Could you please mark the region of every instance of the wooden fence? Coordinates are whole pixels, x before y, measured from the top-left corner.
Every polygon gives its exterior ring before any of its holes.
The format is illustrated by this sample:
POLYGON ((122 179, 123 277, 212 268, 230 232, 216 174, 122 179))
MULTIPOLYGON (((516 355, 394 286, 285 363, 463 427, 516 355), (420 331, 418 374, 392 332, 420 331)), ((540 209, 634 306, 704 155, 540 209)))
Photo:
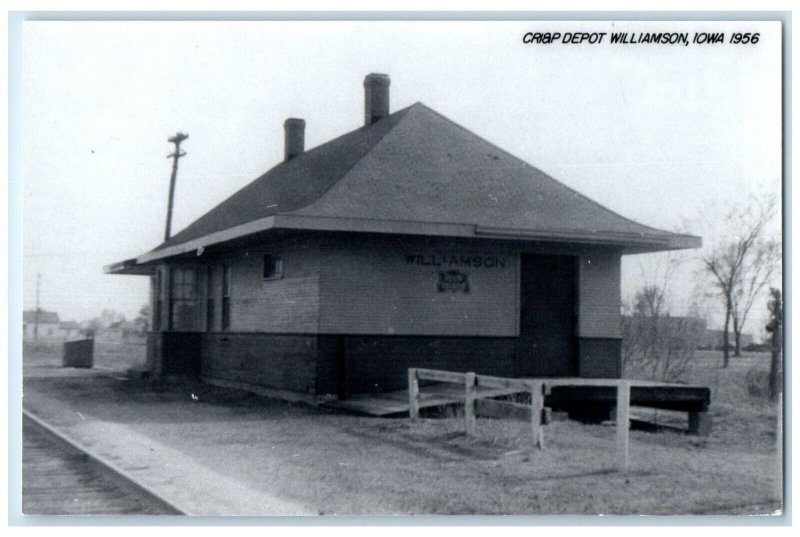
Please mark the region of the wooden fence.
POLYGON ((620 469, 627 472, 629 455, 630 381, 619 379, 545 379, 518 379, 480 375, 471 372, 465 373, 418 368, 409 368, 408 376, 409 415, 411 419, 418 419, 420 409, 420 380, 464 385, 464 407, 465 427, 467 434, 475 434, 476 417, 484 417, 521 420, 530 422, 533 442, 540 449, 544 449, 543 425, 549 424, 550 409, 544 406, 544 397, 550 394, 552 386, 616 386, 617 396, 615 416, 616 422, 616 442, 620 469), (530 394, 531 403, 527 404, 498 400, 493 398, 523 393, 530 394))

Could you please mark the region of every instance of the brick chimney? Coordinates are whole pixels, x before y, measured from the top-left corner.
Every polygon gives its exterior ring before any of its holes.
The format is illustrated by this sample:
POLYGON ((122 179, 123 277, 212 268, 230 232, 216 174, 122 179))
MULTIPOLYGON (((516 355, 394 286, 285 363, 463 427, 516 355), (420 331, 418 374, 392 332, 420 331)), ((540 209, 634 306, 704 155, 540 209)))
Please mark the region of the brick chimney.
POLYGON ((365 125, 369 125, 389 115, 389 88, 390 80, 388 75, 383 74, 373 73, 366 76, 364 81, 365 95, 365 125))
POLYGON ((289 118, 284 122, 285 136, 285 155, 284 160, 288 161, 304 152, 304 140, 305 120, 297 118, 289 118))

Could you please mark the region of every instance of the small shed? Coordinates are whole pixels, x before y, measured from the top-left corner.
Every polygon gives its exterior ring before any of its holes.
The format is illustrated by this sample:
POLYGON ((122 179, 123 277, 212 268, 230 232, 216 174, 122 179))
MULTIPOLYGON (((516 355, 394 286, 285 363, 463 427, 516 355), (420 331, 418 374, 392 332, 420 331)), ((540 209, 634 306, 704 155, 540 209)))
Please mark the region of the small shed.
POLYGON ((373 73, 365 78, 365 122, 361 127, 306 152, 303 119, 291 118, 285 122, 285 159, 152 251, 106 267, 108 273, 150 276, 152 329, 148 334, 148 364, 155 373, 192 373, 219 384, 263 389, 310 398, 396 390, 405 387, 407 368, 413 366, 505 376, 621 377, 620 261, 622 255, 699 247, 701 238, 654 229, 616 214, 419 102, 390 114, 388 76, 373 73))
POLYGON ((58 313, 48 311, 38 308, 38 309, 23 311, 23 341, 28 342, 52 342, 61 341, 64 337, 58 313))

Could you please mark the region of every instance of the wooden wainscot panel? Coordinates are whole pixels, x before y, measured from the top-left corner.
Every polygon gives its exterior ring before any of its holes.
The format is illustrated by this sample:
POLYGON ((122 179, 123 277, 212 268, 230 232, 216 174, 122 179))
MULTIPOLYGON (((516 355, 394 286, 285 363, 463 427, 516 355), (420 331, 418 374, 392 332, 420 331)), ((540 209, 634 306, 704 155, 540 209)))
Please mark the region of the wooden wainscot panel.
POLYGON ((316 335, 264 334, 252 333, 242 334, 205 334, 203 340, 203 375, 212 378, 219 378, 253 385, 312 394, 316 391, 317 348, 316 335))
POLYGON ((579 376, 583 378, 622 378, 622 338, 580 338, 578 342, 579 364, 579 376))
POLYGON ((413 367, 465 372, 472 371, 482 375, 513 376, 515 369, 516 346, 514 338, 387 336, 345 336, 342 350, 346 363, 343 382, 348 394, 392 391, 406 388, 408 368, 413 367))

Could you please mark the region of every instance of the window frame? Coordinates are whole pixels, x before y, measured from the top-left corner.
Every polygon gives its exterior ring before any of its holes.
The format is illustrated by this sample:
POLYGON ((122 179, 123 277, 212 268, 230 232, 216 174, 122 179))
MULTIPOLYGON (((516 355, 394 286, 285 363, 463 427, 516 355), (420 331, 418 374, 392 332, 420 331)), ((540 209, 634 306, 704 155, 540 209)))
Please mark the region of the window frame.
POLYGON ((215 272, 213 265, 208 265, 206 271, 205 324, 205 332, 213 332, 215 329, 215 308, 214 283, 213 277, 215 272))
POLYGON ((177 266, 170 267, 169 290, 169 331, 190 332, 198 330, 198 272, 196 267, 186 267, 177 266), (188 305, 191 309, 189 314, 176 320, 176 316, 178 311, 177 306, 185 307, 188 305), (187 281, 187 274, 191 274, 191 281, 187 281), (177 276, 181 275, 179 284, 177 276), (175 321, 183 321, 181 323, 175 321))
POLYGON ((162 269, 156 269, 153 281, 154 290, 152 323, 151 330, 155 332, 159 332, 162 331, 163 298, 163 280, 162 269))
POLYGON ((232 282, 232 271, 230 265, 223 263, 222 268, 221 299, 222 310, 221 315, 221 331, 226 332, 230 331, 231 311, 231 303, 230 305, 232 282))
POLYGON ((271 252, 263 254, 262 259, 262 281, 269 281, 282 279, 284 272, 284 264, 283 257, 279 254, 271 252), (272 269, 271 273, 267 275, 268 258, 271 260, 272 269))

